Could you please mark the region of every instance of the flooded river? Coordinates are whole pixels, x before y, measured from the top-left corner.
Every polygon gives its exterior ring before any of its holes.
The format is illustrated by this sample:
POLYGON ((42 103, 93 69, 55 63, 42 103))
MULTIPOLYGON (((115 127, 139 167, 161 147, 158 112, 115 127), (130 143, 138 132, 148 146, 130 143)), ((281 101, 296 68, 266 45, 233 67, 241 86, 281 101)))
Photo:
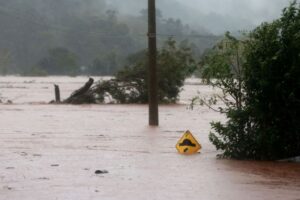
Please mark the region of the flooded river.
POLYGON ((202 200, 244 200, 263 199, 267 200, 282 199, 300 200, 300 164, 291 163, 220 160, 215 158, 218 153, 208 139, 211 121, 224 120, 224 117, 204 107, 197 107, 193 110, 188 109, 189 100, 199 92, 204 96, 208 96, 216 92, 207 86, 199 85, 199 80, 193 79, 188 80, 180 96, 179 105, 168 105, 160 106, 160 126, 156 128, 148 128, 148 107, 144 105, 47 105, 54 97, 53 83, 60 85, 62 98, 66 98, 74 90, 80 87, 87 81, 87 77, 48 77, 44 78, 26 77, 0 77, 0 94, 4 103, 0 104, 0 200, 55 200, 93 199, 152 200, 179 199, 202 200), (175 148, 177 142, 185 130, 190 130, 200 142, 203 147, 200 154, 189 156, 183 156, 178 154, 175 148), (109 173, 95 174, 96 169, 109 173), (9 99, 13 104, 5 104, 9 99))

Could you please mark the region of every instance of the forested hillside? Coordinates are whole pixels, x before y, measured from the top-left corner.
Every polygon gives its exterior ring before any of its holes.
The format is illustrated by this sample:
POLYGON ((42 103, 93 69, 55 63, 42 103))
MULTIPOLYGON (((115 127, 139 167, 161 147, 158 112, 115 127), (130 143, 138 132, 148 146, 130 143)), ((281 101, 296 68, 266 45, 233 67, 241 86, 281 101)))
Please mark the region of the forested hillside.
MULTIPOLYGON (((11 0, 9 1, 0 1, 0 74, 46 75, 73 75, 82 74, 105 75, 111 75, 118 69, 126 65, 128 56, 141 50, 146 48, 147 40, 147 10, 139 10, 140 15, 120 14, 117 9, 112 10, 104 0, 50 0, 11 0)), ((179 19, 169 18, 165 18, 163 13, 159 9, 157 13, 158 39, 159 44, 171 37, 180 42, 189 42, 194 54, 197 58, 207 48, 212 46, 218 38, 200 28, 194 28, 184 23, 179 19)))

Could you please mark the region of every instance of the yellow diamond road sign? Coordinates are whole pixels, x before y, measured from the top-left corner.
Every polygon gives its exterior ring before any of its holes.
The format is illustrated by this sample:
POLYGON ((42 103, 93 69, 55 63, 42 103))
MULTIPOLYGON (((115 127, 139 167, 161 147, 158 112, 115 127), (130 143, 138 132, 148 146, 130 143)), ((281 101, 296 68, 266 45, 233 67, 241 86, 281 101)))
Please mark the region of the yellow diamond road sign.
POLYGON ((184 154, 194 154, 198 152, 202 147, 201 146, 195 138, 190 131, 186 131, 182 137, 178 142, 176 146, 177 149, 179 153, 184 154))

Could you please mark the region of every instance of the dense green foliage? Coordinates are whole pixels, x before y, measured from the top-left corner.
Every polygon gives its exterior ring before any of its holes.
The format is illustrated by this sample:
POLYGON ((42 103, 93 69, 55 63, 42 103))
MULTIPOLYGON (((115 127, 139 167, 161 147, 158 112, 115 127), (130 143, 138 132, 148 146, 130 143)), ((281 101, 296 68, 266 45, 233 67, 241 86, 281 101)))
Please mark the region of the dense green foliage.
POLYGON ((222 90, 222 95, 215 95, 209 100, 197 97, 194 99, 192 104, 199 102, 208 106, 213 109, 212 105, 216 104, 219 99, 227 106, 225 108, 219 107, 218 111, 222 113, 229 113, 233 109, 241 109, 243 101, 244 96, 243 87, 243 65, 245 61, 243 56, 244 48, 244 41, 238 39, 234 37, 227 32, 223 40, 216 45, 212 50, 206 52, 202 58, 199 66, 200 66, 199 72, 204 83, 207 83, 213 86, 222 90))
MULTIPOLYGON (((157 58, 158 78, 158 89, 159 101, 162 103, 167 103, 176 102, 181 88, 184 84, 184 80, 193 73, 196 68, 196 65, 192 57, 191 49, 187 47, 187 44, 183 44, 179 47, 174 40, 170 39, 166 43, 158 52, 157 58)), ((130 57, 129 61, 138 61, 119 71, 114 79, 108 81, 100 82, 97 87, 98 95, 102 101, 104 95, 109 94, 117 103, 146 103, 148 100, 148 90, 147 71, 148 69, 147 54, 146 50, 130 57)))
MULTIPOLYGON (((111 75, 127 64, 126 59, 129 55, 133 54, 146 48, 147 18, 147 10, 143 10, 139 15, 121 15, 116 11, 107 6, 107 1, 102 0, 10 0, 8 1, 0 1, 0 74, 10 74, 14 73, 23 74, 44 74, 50 70, 50 74, 67 74, 64 69, 56 66, 52 69, 41 67, 40 61, 49 58, 49 50, 60 48, 66 49, 76 55, 77 60, 75 68, 80 66, 79 74, 98 75, 111 75)), ((160 13, 157 18, 157 26, 159 34, 158 39, 159 46, 166 40, 166 35, 176 35, 176 40, 181 41, 188 38, 194 43, 193 52, 198 55, 206 48, 211 46, 217 38, 215 36, 192 29, 187 25, 182 23, 179 19, 166 18, 160 13), (208 37, 189 37, 192 35, 198 35, 203 33, 208 37)), ((68 74, 73 75, 74 71, 72 69, 68 74)))
MULTIPOLYGON (((215 132, 210 134, 210 139, 217 148, 224 151, 222 156, 241 159, 278 159, 295 156, 299 156, 300 148, 300 58, 300 5, 294 1, 290 6, 284 10, 281 18, 271 23, 265 23, 260 26, 250 33, 249 37, 245 44, 244 54, 245 60, 242 65, 241 87, 231 89, 232 83, 225 82, 220 85, 226 90, 241 94, 241 102, 240 106, 227 106, 226 112, 227 120, 226 124, 219 122, 211 124, 215 132)), ((237 99, 233 98, 233 102, 237 103, 237 99)))
POLYGON ((252 121, 251 129, 256 133, 254 137, 256 154, 263 158, 269 158, 274 159, 295 156, 300 154, 300 72, 300 4, 293 3, 290 7, 286 8, 283 12, 282 18, 271 24, 264 24, 256 29, 251 35, 251 41, 248 46, 246 57, 247 59, 245 77, 245 89, 247 93, 246 103, 248 113, 252 116, 252 121))

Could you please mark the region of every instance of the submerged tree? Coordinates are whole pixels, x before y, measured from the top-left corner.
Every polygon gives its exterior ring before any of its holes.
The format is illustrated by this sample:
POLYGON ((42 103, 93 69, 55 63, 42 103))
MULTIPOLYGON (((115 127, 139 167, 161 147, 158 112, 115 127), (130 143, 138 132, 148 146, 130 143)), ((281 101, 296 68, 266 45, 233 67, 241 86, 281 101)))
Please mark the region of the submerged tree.
POLYGON ((223 40, 216 45, 213 49, 206 52, 203 56, 199 66, 200 66, 199 72, 201 75, 203 82, 211 85, 216 88, 221 89, 223 95, 214 95, 211 99, 207 100, 199 98, 198 97, 194 99, 192 105, 198 101, 202 104, 205 104, 211 108, 213 104, 214 104, 219 100, 226 104, 226 108, 218 108, 218 111, 224 113, 228 113, 230 109, 241 109, 243 100, 243 66, 245 61, 243 56, 244 48, 244 41, 238 39, 234 37, 227 31, 223 40))
POLYGON ((211 122, 212 130, 216 131, 210 134, 210 139, 217 148, 223 150, 224 152, 223 156, 228 157, 248 157, 245 155, 237 154, 238 151, 247 154, 247 144, 241 144, 244 138, 238 139, 244 133, 244 129, 247 118, 243 117, 242 111, 243 111, 245 104, 244 77, 244 66, 245 62, 244 55, 244 51, 245 41, 234 37, 227 32, 223 40, 216 45, 212 50, 208 51, 204 55, 200 64, 200 72, 203 82, 209 84, 215 88, 217 88, 223 93, 220 95, 214 95, 208 99, 201 97, 197 97, 192 100, 192 106, 198 103, 207 106, 215 111, 225 114, 227 118, 227 122, 224 124, 220 122, 211 122), (219 100, 225 105, 217 108, 215 106, 219 100))
MULTIPOLYGON (((281 18, 271 23, 264 23, 253 31, 243 46, 243 51, 244 61, 239 59, 235 62, 229 59, 226 51, 220 54, 213 53, 207 63, 209 67, 203 71, 204 75, 211 75, 217 79, 213 84, 221 88, 225 93, 230 95, 233 103, 228 99, 223 99, 227 108, 219 110, 225 112, 227 119, 226 123, 217 122, 211 124, 214 131, 210 135, 210 139, 216 148, 223 151, 222 156, 227 157, 241 159, 278 159, 295 156, 299 156, 300 148, 300 75, 300 5, 295 1, 289 7, 284 10, 281 18), (241 76, 237 76, 233 66, 237 63, 242 63, 241 76)), ((230 40, 235 44, 235 39, 230 40)), ((230 49, 237 50, 237 48, 228 48, 230 49)), ((236 59, 240 56, 236 54, 236 59)))
POLYGON ((271 159, 278 159, 287 157, 300 156, 300 64, 300 4, 295 1, 289 7, 284 9, 281 18, 271 23, 266 23, 257 28, 251 33, 249 42, 247 46, 246 57, 247 61, 245 67, 245 90, 247 95, 245 101, 247 106, 246 110, 249 114, 252 123, 248 126, 251 131, 248 136, 252 138, 253 144, 254 158, 271 159))
MULTIPOLYGON (((173 39, 169 39, 160 51, 158 51, 157 59, 158 69, 158 89, 159 101, 163 103, 175 103, 185 79, 193 73, 196 68, 196 65, 192 56, 191 50, 185 46, 178 47, 173 39)), ((142 51, 132 56, 128 59, 132 62, 132 64, 119 71, 114 79, 108 81, 100 82, 96 88, 97 96, 102 100, 106 94, 119 103, 145 103, 148 101, 147 70, 147 51, 142 51)))

